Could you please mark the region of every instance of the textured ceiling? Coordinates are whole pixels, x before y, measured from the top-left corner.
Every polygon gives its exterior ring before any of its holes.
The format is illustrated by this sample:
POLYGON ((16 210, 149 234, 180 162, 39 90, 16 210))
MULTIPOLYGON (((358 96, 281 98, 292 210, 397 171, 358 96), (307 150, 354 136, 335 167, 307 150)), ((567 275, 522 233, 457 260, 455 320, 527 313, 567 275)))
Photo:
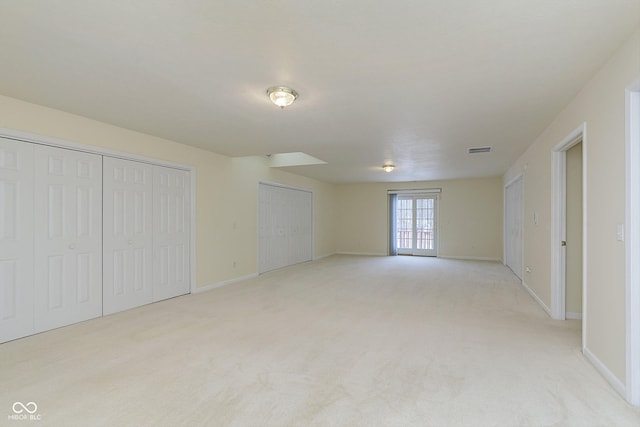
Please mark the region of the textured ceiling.
POLYGON ((640 0, 429 0, 385 1, 379 0, 321 1, 281 0, 174 1, 0 0, 0 94, 44 105, 231 156, 259 155, 301 151, 323 160, 328 164, 287 168, 293 172, 331 182, 412 181, 501 175, 639 25, 640 0), (271 104, 265 92, 272 85, 290 85, 300 93, 299 100, 283 111, 271 104), (467 147, 494 146, 493 153, 468 156, 467 147), (380 167, 387 160, 398 165, 394 172, 386 175, 380 167))

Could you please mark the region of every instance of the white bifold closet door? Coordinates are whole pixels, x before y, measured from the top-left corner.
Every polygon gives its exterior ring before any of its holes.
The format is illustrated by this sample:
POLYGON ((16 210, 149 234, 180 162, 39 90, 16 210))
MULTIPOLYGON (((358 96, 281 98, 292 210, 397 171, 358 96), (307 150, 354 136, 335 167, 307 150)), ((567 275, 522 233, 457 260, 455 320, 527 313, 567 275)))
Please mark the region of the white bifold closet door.
POLYGON ((279 187, 263 184, 259 185, 258 221, 259 247, 258 246, 259 272, 261 273, 282 267, 288 265, 287 260, 287 246, 286 223, 285 217, 288 206, 287 206, 285 190, 279 187))
POLYGON ((124 160, 74 150, 0 138, 0 342, 7 341, 133 307, 188 293, 190 289, 190 175, 188 171, 134 161, 124 160))
POLYGON ((153 166, 153 229, 154 251, 153 286, 153 302, 189 293, 190 285, 190 194, 189 172, 166 167, 153 166))
POLYGON ((289 209, 290 211, 288 229, 288 256, 289 254, 288 264, 294 264, 307 261, 312 260, 312 193, 306 191, 294 190, 289 193, 290 201, 289 209))
POLYGON ((505 263, 521 280, 523 276, 522 265, 523 252, 522 249, 523 227, 523 179, 520 177, 506 187, 505 192, 505 263))
POLYGON ((312 192, 261 183, 259 187, 258 214, 258 237, 259 245, 258 250, 259 272, 263 273, 275 269, 302 262, 312 260, 312 192))
POLYGON ((153 166, 145 163, 119 159, 104 156, 103 166, 104 170, 104 205, 103 216, 104 226, 103 237, 104 241, 103 260, 104 277, 103 284, 103 315, 110 314, 153 302, 153 215, 152 211, 153 189, 153 166))
POLYGON ((104 157, 104 275, 103 292, 104 314, 109 314, 188 293, 190 288, 190 213, 190 192, 188 172, 181 170, 133 161, 104 157))
POLYGON ((4 342, 34 333, 34 310, 33 305, 34 283, 34 236, 33 232, 34 196, 33 192, 34 172, 34 145, 0 138, 0 342, 4 342))
POLYGON ((35 178, 34 227, 35 243, 34 264, 35 284, 34 288, 35 332, 42 331, 101 316, 102 310, 102 156, 64 149, 35 145, 35 178))

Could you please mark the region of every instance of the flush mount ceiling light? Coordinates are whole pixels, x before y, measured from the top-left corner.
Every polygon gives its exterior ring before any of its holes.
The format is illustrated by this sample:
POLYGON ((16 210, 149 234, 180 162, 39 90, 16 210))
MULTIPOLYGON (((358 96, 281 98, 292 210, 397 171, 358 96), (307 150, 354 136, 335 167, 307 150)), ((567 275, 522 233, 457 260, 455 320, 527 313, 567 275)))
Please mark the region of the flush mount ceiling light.
POLYGON ((390 163, 385 163, 382 167, 383 170, 388 173, 393 171, 395 167, 396 166, 390 163))
POLYGON ((271 101, 276 105, 282 108, 291 105, 295 101, 299 94, 293 89, 285 86, 274 86, 267 89, 267 93, 271 101))

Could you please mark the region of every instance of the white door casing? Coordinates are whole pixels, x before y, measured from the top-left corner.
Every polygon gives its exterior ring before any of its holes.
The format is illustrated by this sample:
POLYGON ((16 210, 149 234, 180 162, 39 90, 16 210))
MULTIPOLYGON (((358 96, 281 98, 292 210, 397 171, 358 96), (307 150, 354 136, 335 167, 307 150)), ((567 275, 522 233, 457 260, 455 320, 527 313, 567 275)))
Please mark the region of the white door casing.
POLYGON ((626 88, 626 132, 625 153, 626 163, 625 218, 626 312, 626 397, 628 402, 640 408, 640 76, 626 88))
POLYGON ((33 213, 34 196, 33 192, 34 174, 34 146, 0 137, 0 343, 34 333, 34 311, 33 306, 34 284, 34 268, 33 213))
POLYGON ((564 247, 565 257, 565 317, 569 319, 580 319, 582 314, 582 292, 583 288, 582 263, 582 239, 583 235, 582 212, 582 144, 578 143, 566 151, 565 162, 565 171, 566 175, 565 184, 565 239, 566 243, 564 247))
POLYGON ((35 253, 35 296, 34 303, 36 332, 42 331, 100 316, 102 312, 102 158, 97 155, 44 146, 35 146, 35 207, 34 211, 35 253))
POLYGON ((104 174, 103 187, 104 191, 103 228, 103 311, 105 315, 153 302, 153 224, 152 220, 153 174, 153 167, 147 163, 104 157, 103 162, 104 174))
POLYGON ((190 191, 189 173, 185 171, 161 166, 153 166, 153 236, 154 242, 153 279, 153 302, 189 293, 190 287, 190 191))

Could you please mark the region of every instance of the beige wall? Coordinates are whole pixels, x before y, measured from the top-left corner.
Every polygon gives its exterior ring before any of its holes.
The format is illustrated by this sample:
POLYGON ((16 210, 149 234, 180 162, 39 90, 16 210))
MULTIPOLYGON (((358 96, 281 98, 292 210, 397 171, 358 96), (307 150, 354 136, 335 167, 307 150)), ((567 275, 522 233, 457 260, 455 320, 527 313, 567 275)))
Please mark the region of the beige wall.
POLYGON ((338 228, 336 238, 336 247, 339 252, 359 253, 383 255, 388 253, 388 202, 387 189, 398 189, 442 188, 439 204, 440 228, 439 257, 460 257, 498 259, 502 258, 503 243, 502 236, 503 194, 502 182, 500 178, 475 179, 426 182, 359 184, 345 184, 337 186, 337 202, 338 228))
POLYGON ((521 172, 525 172, 525 190, 524 263, 532 268, 532 274, 525 273, 525 282, 545 304, 550 305, 550 265, 551 149, 585 121, 586 137, 583 143, 583 154, 586 158, 586 188, 587 205, 586 242, 587 257, 586 276, 587 297, 586 314, 586 346, 621 382, 625 383, 625 290, 624 243, 616 240, 616 225, 624 223, 625 182, 625 87, 640 76, 640 28, 615 54, 532 144, 502 178, 506 182, 521 172), (539 211, 540 222, 536 227, 531 220, 533 211, 539 211))
POLYGON ((267 167, 261 158, 234 159, 207 151, 159 138, 117 127, 60 111, 0 96, 0 127, 123 152, 194 166, 196 171, 196 286, 204 286, 257 273, 257 182, 262 179, 314 190, 314 253, 316 257, 335 253, 333 233, 334 186, 267 167))

